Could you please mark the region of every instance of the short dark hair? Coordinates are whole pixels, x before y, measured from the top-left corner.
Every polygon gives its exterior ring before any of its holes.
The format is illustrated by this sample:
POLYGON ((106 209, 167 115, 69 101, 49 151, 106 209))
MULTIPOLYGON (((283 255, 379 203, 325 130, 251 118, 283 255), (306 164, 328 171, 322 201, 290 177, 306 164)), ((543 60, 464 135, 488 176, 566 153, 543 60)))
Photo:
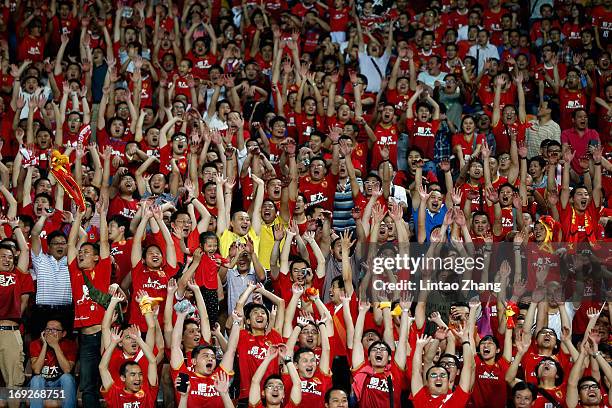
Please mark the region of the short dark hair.
POLYGON ((348 399, 348 393, 345 389, 337 387, 331 387, 325 394, 325 403, 329 403, 329 400, 330 402, 332 392, 337 391, 343 392, 347 397, 348 399))
POLYGON ((127 371, 127 368, 131 366, 136 366, 140 367, 138 363, 134 361, 130 360, 127 360, 129 361, 125 361, 120 367, 120 371, 119 369, 120 376, 125 376, 127 371))
POLYGON ((519 391, 528 390, 529 390, 532 396, 533 402, 537 398, 538 392, 537 388, 534 384, 523 381, 520 381, 513 386, 511 392, 512 397, 514 397, 519 391))
POLYGON ((212 351, 216 356, 216 349, 211 345, 198 345, 193 349, 191 353, 191 357, 192 359, 196 359, 200 352, 207 349, 212 351))
POLYGON ((429 376, 430 371, 435 368, 439 368, 444 370, 450 378, 450 373, 446 367, 444 367, 438 364, 436 364, 432 366, 426 371, 425 378, 428 378, 429 376))
MULTIPOLYGON (((563 382, 564 376, 564 372, 562 367, 560 363, 555 359, 551 357, 544 357, 536 366, 534 370, 534 373, 537 378, 539 368, 543 363, 547 361, 551 361, 555 364, 557 371, 557 378, 555 378, 555 386, 560 386, 563 382)), ((539 382, 539 377, 538 379, 538 384, 539 382)))
POLYGON ((127 237, 130 232, 130 222, 127 217, 124 216, 119 214, 116 214, 111 217, 109 221, 109 224, 113 222, 117 224, 119 228, 120 227, 124 227, 125 231, 124 230, 124 235, 127 237))
POLYGON ((86 242, 82 244, 80 248, 82 248, 86 246, 90 246, 91 247, 93 252, 94 252, 94 255, 99 255, 100 253, 100 249, 98 244, 96 243, 86 242))
POLYGON ((47 237, 47 244, 50 245, 52 240, 58 237, 63 237, 66 241, 67 239, 67 238, 65 234, 61 231, 59 230, 58 230, 51 232, 47 237))
POLYGON ((282 381, 282 377, 278 374, 270 374, 265 380, 263 384, 264 388, 268 383, 269 381, 274 380, 278 380, 282 381))
POLYGON ((293 361, 297 363, 302 354, 308 353, 312 353, 315 354, 313 349, 306 347, 301 347, 294 353, 293 357, 293 361))
POLYGON ((375 341, 369 346, 368 351, 368 355, 370 354, 371 350, 375 347, 380 345, 384 345, 390 356, 392 352, 392 351, 391 347, 385 342, 382 340, 377 340, 379 341, 375 341))
POLYGON ((593 382, 599 385, 599 381, 597 381, 594 377, 590 376, 584 376, 579 379, 577 387, 579 391, 583 383, 588 382, 593 382))

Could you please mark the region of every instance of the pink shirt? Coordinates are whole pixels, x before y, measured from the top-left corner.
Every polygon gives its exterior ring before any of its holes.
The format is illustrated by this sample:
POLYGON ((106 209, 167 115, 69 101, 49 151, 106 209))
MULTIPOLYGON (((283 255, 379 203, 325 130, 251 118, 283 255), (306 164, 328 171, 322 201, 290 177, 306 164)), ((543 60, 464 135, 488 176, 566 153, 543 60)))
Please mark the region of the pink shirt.
POLYGON ((600 145, 600 140, 598 132, 593 129, 586 129, 581 137, 575 128, 564 130, 561 134, 561 143, 570 145, 575 152, 575 156, 571 164, 573 170, 580 174, 583 172, 579 164, 580 158, 584 157, 588 152, 588 145, 590 140, 595 140, 600 145))

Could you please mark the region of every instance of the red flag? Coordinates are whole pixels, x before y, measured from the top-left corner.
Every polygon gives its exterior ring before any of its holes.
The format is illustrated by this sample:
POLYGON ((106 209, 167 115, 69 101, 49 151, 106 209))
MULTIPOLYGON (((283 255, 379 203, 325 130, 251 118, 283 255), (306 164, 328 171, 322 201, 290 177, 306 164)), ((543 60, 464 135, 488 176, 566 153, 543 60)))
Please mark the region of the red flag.
POLYGON ((83 195, 80 188, 69 170, 69 161, 67 156, 62 154, 55 149, 52 153, 51 166, 51 172, 58 182, 69 196, 76 204, 80 211, 85 212, 85 204, 83 195))

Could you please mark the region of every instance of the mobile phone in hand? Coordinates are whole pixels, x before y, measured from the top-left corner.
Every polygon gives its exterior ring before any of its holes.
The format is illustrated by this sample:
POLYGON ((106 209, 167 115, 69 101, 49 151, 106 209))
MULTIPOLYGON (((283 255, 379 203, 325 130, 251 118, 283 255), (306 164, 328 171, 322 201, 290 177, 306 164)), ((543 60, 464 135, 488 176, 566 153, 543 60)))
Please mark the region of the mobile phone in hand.
POLYGON ((180 381, 177 385, 176 388, 178 392, 183 393, 187 392, 187 390, 189 382, 189 375, 185 373, 178 373, 178 376, 180 381))

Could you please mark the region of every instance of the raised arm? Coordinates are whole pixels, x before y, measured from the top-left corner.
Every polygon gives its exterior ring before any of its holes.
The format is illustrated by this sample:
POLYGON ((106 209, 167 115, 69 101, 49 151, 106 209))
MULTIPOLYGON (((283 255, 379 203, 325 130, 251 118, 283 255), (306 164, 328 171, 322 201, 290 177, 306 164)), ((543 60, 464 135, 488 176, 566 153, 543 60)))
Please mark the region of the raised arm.
POLYGON ((102 386, 105 391, 109 391, 114 383, 113 377, 109 370, 109 365, 113 352, 117 345, 122 339, 122 332, 119 332, 117 328, 114 328, 111 334, 111 341, 109 347, 105 351, 100 361, 99 366, 99 371, 102 383, 102 386))
POLYGON ((366 314, 370 308, 370 303, 362 301, 359 304, 359 310, 357 319, 355 325, 354 337, 353 341, 352 360, 352 368, 355 369, 359 368, 365 361, 365 354, 362 342, 361 341, 363 334, 364 329, 364 325, 366 314))
MULTIPOLYGON (((274 360, 278 359, 278 346, 273 345, 268 348, 266 356, 264 360, 262 361, 252 377, 251 382, 249 393, 249 406, 258 406, 261 401, 261 384, 263 380, 268 367, 274 360)), ((299 377, 297 383, 301 385, 301 380, 300 382, 299 377)))

